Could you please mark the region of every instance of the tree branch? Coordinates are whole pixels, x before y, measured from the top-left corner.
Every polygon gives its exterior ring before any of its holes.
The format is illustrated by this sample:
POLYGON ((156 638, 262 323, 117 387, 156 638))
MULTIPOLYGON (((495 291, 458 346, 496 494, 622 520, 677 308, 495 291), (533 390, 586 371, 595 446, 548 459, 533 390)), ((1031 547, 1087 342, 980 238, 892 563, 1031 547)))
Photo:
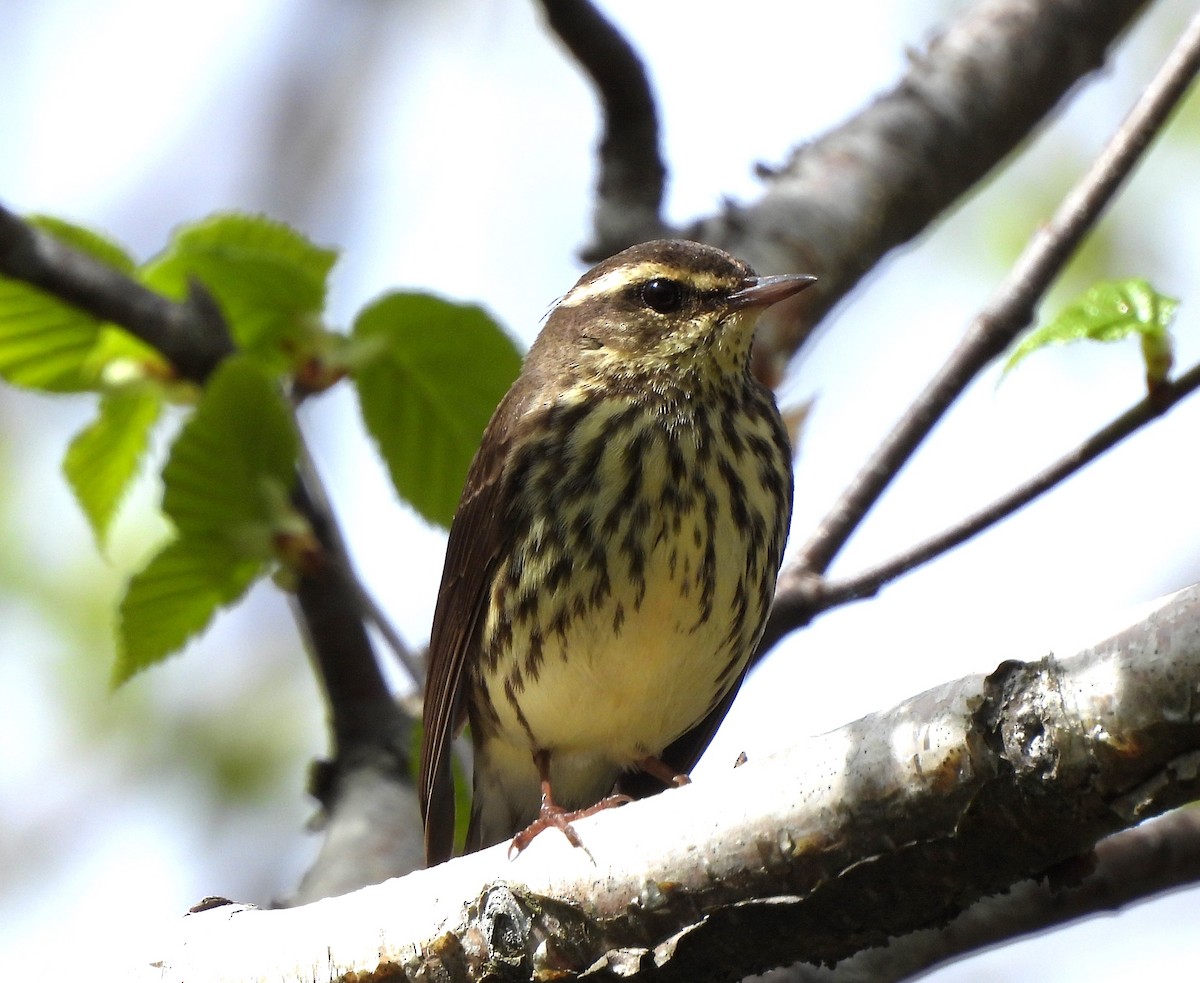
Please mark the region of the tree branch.
POLYGON ((782 572, 767 634, 774 639, 811 620, 816 579, 824 571, 907 460, 954 401, 988 362, 1010 344, 1032 318, 1035 304, 1115 194, 1181 98, 1200 67, 1200 18, 1197 14, 1150 85, 1084 177, 1073 188, 1049 223, 1037 231, 991 300, 970 325, 963 340, 866 463, 800 551, 797 560, 782 572))
POLYGON ((657 115, 652 91, 639 55, 609 21, 587 0, 540 0, 547 22, 592 83, 599 97, 603 119, 603 133, 598 150, 599 177, 593 218, 595 241, 580 252, 586 261, 595 262, 630 245, 670 234, 660 215, 667 169, 659 153, 657 115))
MULTIPOLYGON (((353 569, 346 569, 346 575, 353 578, 356 596, 356 608, 366 620, 374 625, 405 671, 418 692, 423 688, 425 675, 422 661, 409 647, 366 588, 353 569)), ((303 484, 308 491, 313 505, 322 515, 333 518, 333 510, 328 494, 307 442, 301 434, 298 468, 303 484)), ((330 534, 336 544, 337 555, 349 557, 349 550, 340 529, 334 522, 329 525, 330 534)))
POLYGON ((1069 660, 1003 664, 995 673, 951 682, 790 751, 577 823, 587 850, 572 849, 563 838, 546 834, 512 863, 501 846, 341 898, 282 913, 220 908, 185 920, 180 938, 155 954, 153 979, 165 974, 198 983, 235 978, 334 978, 350 972, 423 971, 443 980, 475 979, 503 963, 513 975, 589 972, 594 980, 733 978, 780 963, 836 961, 920 928, 940 926, 978 899, 1048 873, 1058 885, 1086 885, 1083 857, 1103 837, 1200 796, 1200 711, 1192 697, 1200 671, 1200 587, 1172 596, 1146 620, 1069 660))
MULTIPOLYGON (((1174 381, 1157 384, 1153 394, 1148 396, 1045 469, 985 507, 939 533, 877 565, 841 580, 829 581, 816 577, 806 580, 802 587, 810 618, 823 611, 847 602, 873 596, 881 587, 950 550, 997 523, 1059 484, 1146 425, 1162 416, 1179 402, 1200 388, 1200 365, 1196 365, 1174 381)), ((781 635, 764 635, 762 650, 766 651, 781 635)), ((768 632, 791 630, 782 625, 772 625, 768 632)))
POLYGON ((892 249, 913 239, 963 196, 1030 134, 1080 78, 1103 64, 1109 48, 1144 6, 1147 0, 983 0, 965 9, 913 62, 898 84, 840 127, 799 148, 780 169, 760 168, 768 186, 761 199, 747 206, 729 205, 722 214, 696 221, 685 233, 744 257, 763 273, 797 270, 818 274, 821 282, 790 307, 791 318, 774 318, 756 341, 756 363, 763 379, 773 382, 820 318, 892 249))
POLYGON ((194 281, 187 301, 177 303, 145 287, 106 264, 81 251, 68 246, 49 233, 26 222, 0 205, 0 274, 26 282, 100 319, 118 324, 162 353, 172 364, 182 378, 203 381, 222 359, 234 351, 223 317, 210 295, 194 281))
POLYGON ((1007 892, 980 900, 943 928, 923 930, 892 940, 885 946, 864 951, 829 968, 800 963, 756 977, 754 983, 895 983, 994 945, 1110 911, 1200 882, 1200 813, 1192 804, 1101 841, 1094 851, 1091 870, 1078 885, 1063 887, 1059 876, 1024 881, 1007 892))
POLYGON ((1200 816, 1193 804, 1102 841, 1097 845, 1093 859, 1094 869, 1075 887, 1062 888, 1055 877, 1021 883, 1010 892, 982 900, 937 933, 922 933, 912 946, 905 946, 907 938, 880 952, 877 963, 882 971, 872 975, 880 983, 903 980, 917 973, 993 945, 1095 915, 1114 911, 1144 899, 1200 882, 1200 816))

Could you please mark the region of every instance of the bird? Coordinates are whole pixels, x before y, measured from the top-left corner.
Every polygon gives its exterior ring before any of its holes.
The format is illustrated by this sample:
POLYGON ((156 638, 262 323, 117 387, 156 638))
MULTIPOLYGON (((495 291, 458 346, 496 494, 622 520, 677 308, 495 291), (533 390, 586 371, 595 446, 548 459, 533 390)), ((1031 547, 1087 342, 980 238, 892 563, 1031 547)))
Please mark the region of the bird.
POLYGON ((656 240, 631 246, 593 267, 557 302, 483 434, 451 526, 428 648, 419 789, 428 866, 453 856, 455 799, 451 765, 451 743, 469 722, 473 754, 472 804, 465 849, 470 852, 511 839, 510 852, 520 850, 545 828, 557 827, 579 846, 571 821, 627 798, 612 793, 621 775, 641 772, 669 785, 689 780, 661 757, 666 748, 726 708, 765 626, 790 522, 794 478, 788 436, 772 394, 752 373, 750 358, 755 326, 762 311, 810 286, 817 278, 799 274, 759 277, 747 263, 716 247, 686 240, 656 240))

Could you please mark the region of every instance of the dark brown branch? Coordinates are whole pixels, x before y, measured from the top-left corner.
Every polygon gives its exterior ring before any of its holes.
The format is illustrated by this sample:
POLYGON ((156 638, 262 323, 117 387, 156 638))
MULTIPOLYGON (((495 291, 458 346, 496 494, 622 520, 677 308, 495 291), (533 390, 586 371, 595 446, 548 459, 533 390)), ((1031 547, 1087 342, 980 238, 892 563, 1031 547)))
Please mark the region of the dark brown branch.
POLYGON ((1058 878, 1024 881, 1005 893, 979 901, 942 929, 928 929, 895 939, 883 947, 865 950, 831 968, 798 964, 757 977, 755 983, 889 983, 912 978, 931 968, 977 953, 984 948, 1138 903, 1200 882, 1200 812, 1190 805, 1101 841, 1094 850, 1094 867, 1077 886, 1063 888, 1058 878))
MULTIPOLYGON (((356 595, 355 607, 369 623, 373 623, 408 675, 416 690, 420 692, 424 684, 424 669, 421 659, 409 648, 385 614, 352 569, 347 569, 347 575, 353 578, 356 595)), ((298 470, 303 484, 308 491, 313 507, 330 520, 334 513, 325 486, 307 443, 301 436, 298 470)), ((349 551, 339 526, 327 519, 330 535, 334 541, 335 553, 340 556, 349 557, 349 551)))
MULTIPOLYGON (((780 320, 756 342, 758 363, 785 363, 810 333, 814 324, 891 250, 913 239, 966 194, 1032 132, 1081 78, 1104 63, 1111 45, 1146 4, 1146 0, 982 0, 969 6, 918 56, 895 87, 838 128, 801 147, 779 169, 760 169, 768 183, 764 195, 750 206, 729 205, 722 214, 696 222, 686 233, 742 256, 763 273, 801 271, 818 275, 822 281, 795 304, 791 322, 780 320)), ((778 375, 778 368, 762 373, 768 381, 778 375)))
POLYGON ((1195 885, 1200 879, 1200 815, 1194 806, 1188 806, 1099 842, 1094 853, 1094 869, 1076 886, 1063 888, 1056 878, 1023 882, 1008 893, 976 904, 935 936, 940 945, 921 946, 923 952, 910 951, 901 958, 900 945, 889 961, 890 973, 876 977, 881 982, 908 978, 920 971, 996 944, 1127 906, 1173 890, 1195 885))
POLYGON ((653 95, 639 56, 617 29, 587 0, 540 0, 548 23, 593 84, 599 97, 603 116, 603 133, 598 151, 599 175, 594 216, 595 242, 582 250, 583 258, 593 263, 627 246, 667 234, 660 212, 667 170, 659 153, 657 115, 653 95))
POLYGON ((1168 118, 1200 67, 1200 19, 1197 15, 1160 70, 1094 164, 1066 198, 1050 222, 1036 232, 1012 270, 983 311, 974 319, 961 343, 865 465, 799 553, 798 560, 782 573, 768 632, 775 639, 810 620, 814 577, 823 573, 859 523, 942 415, 988 362, 1007 347, 1032 318, 1035 304, 1098 218, 1168 118))
POLYGON ((202 381, 234 348, 222 316, 211 297, 195 282, 187 300, 180 304, 146 288, 110 266, 77 249, 68 246, 49 233, 26 222, 0 205, 0 274, 26 282, 102 320, 119 324, 163 354, 183 378, 202 381))

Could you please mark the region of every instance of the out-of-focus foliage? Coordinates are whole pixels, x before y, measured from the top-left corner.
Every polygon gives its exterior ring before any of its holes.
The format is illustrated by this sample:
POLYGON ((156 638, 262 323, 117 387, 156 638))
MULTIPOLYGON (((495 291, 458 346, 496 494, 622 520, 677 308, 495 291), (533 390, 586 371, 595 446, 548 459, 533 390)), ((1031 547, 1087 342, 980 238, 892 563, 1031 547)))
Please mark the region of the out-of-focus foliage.
POLYGON ((1015 346, 1005 362, 1004 373, 1008 373, 1033 352, 1045 347, 1082 341, 1113 342, 1132 337, 1140 339, 1148 386, 1151 390, 1166 379, 1173 362, 1173 344, 1169 330, 1179 302, 1156 291, 1143 279, 1119 281, 1106 281, 1093 286, 1049 321, 1026 334, 1015 346))
POLYGON ((162 357, 125 330, 102 322, 25 283, 0 278, 0 376, 21 387, 57 393, 97 392, 100 414, 70 443, 63 468, 102 549, 125 493, 138 475, 165 402, 195 403, 164 468, 162 507, 177 533, 132 576, 120 607, 119 644, 114 679, 119 682, 172 654, 208 625, 218 609, 236 601, 264 574, 280 569, 279 584, 290 584, 319 547, 306 522, 291 504, 299 442, 284 390, 306 397, 347 378, 357 387, 364 416, 402 496, 430 521, 449 525, 469 462, 492 411, 515 375, 521 360, 511 340, 482 309, 421 294, 390 293, 357 316, 351 338, 328 329, 324 323, 327 283, 336 255, 281 223, 260 216, 221 214, 177 229, 164 251, 142 267, 103 236, 54 219, 39 219, 41 227, 140 283, 180 300, 199 284, 215 299, 240 353, 218 368, 199 397, 162 357))

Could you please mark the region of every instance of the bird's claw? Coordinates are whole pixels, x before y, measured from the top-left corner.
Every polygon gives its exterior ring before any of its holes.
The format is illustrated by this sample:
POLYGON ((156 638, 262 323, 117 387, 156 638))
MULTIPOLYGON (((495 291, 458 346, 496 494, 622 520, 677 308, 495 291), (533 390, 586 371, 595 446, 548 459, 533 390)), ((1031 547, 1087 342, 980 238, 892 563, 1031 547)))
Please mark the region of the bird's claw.
POLYGON ((575 810, 567 810, 544 797, 537 818, 526 827, 515 835, 510 843, 508 852, 509 860, 513 859, 532 843, 535 837, 546 829, 555 828, 561 831, 573 847, 585 849, 582 841, 572 824, 576 820, 582 819, 609 808, 620 806, 632 801, 630 796, 622 794, 613 794, 586 808, 575 810))

